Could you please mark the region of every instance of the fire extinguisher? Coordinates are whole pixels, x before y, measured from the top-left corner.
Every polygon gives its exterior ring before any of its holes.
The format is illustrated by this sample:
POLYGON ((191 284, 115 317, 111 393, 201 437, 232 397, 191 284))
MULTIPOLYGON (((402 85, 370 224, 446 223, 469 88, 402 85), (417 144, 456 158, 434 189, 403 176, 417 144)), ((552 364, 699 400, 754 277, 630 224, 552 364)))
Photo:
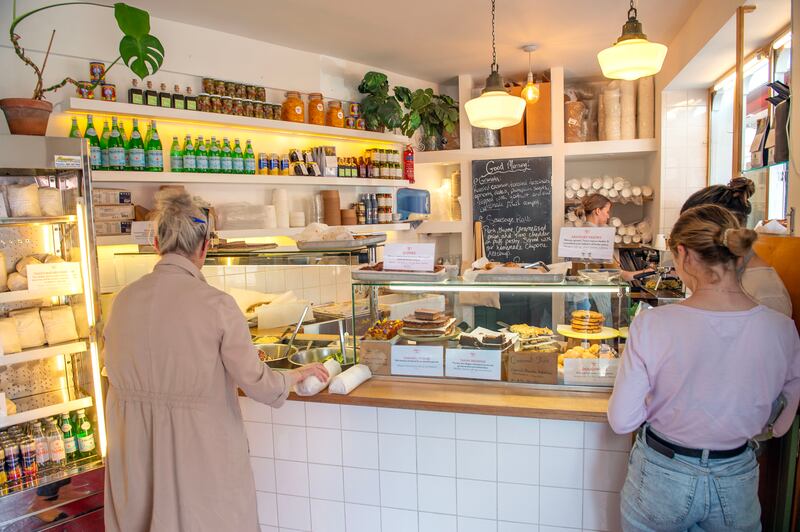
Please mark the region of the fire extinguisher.
POLYGON ((404 169, 404 178, 411 184, 415 183, 414 174, 414 152, 413 148, 409 143, 406 147, 403 153, 404 169))

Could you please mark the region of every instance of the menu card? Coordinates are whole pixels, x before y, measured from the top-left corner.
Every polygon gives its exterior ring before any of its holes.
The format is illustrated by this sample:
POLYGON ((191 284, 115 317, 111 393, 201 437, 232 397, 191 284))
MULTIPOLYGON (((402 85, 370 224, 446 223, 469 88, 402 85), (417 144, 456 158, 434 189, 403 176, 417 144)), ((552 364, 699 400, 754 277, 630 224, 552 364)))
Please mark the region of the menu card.
POLYGON ((392 346, 391 361, 391 371, 393 375, 425 376, 432 377, 443 377, 443 360, 444 348, 440 346, 412 345, 396 345, 392 346))
POLYGON ((425 272, 433 272, 435 264, 435 243, 407 244, 394 243, 385 245, 383 258, 384 266, 384 270, 412 271, 425 272))
POLYGON ((477 349, 465 349, 455 348, 446 350, 445 376, 452 377, 473 379, 500 380, 501 376, 501 350, 477 349))
POLYGON ((578 258, 586 260, 609 260, 613 259, 615 228, 611 227, 563 227, 560 232, 558 250, 558 256, 566 258, 578 258))
POLYGON ((60 295, 73 294, 81 291, 82 284, 80 266, 80 262, 62 262, 60 263, 34 264, 28 264, 27 269, 28 289, 31 291, 40 291, 48 293, 52 295, 60 295))

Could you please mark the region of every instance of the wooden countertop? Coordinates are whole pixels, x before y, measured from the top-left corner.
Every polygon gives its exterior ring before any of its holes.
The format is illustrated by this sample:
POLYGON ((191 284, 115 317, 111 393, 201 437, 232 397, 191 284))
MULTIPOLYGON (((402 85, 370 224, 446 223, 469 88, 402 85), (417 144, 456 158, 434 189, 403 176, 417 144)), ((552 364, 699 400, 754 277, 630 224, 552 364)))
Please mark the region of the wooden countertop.
POLYGON ((312 397, 302 397, 292 393, 288 399, 300 401, 426 410, 537 418, 605 422, 610 392, 545 390, 524 386, 499 383, 470 383, 462 381, 447 381, 443 379, 424 379, 374 376, 348 395, 331 394, 326 390, 312 397))

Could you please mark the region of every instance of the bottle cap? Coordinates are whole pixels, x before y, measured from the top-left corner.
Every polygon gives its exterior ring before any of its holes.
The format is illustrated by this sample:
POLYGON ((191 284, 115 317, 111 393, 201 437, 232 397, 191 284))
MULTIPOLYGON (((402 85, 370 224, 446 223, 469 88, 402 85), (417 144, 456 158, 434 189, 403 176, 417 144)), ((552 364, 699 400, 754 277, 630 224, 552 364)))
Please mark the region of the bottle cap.
POLYGON ((152 89, 152 81, 150 80, 149 79, 146 83, 146 85, 148 89, 152 89))
POLYGON ((139 84, 139 81, 135 78, 133 78, 132 81, 132 86, 135 88, 137 88, 139 84))
POLYGON ((186 90, 187 95, 191 95, 192 94, 192 90, 191 87, 187 87, 186 90))
POLYGON ((176 84, 175 83, 173 90, 178 94, 180 93, 180 86, 176 84))
POLYGON ((160 86, 160 90, 165 91, 166 91, 166 85, 165 83, 161 83, 160 86))

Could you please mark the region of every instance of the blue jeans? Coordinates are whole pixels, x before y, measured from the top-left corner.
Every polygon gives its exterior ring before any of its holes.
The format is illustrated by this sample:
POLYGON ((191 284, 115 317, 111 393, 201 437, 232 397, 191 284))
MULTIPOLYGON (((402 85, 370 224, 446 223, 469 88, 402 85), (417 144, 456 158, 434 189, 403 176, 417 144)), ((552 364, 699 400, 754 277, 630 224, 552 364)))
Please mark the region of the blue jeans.
POLYGON ((630 455, 628 471, 621 495, 622 528, 625 532, 642 531, 672 532, 685 531, 761 531, 760 516, 760 505, 758 499, 758 464, 753 450, 749 448, 737 457, 720 459, 696 458, 678 455, 671 459, 650 448, 639 434, 630 455))

